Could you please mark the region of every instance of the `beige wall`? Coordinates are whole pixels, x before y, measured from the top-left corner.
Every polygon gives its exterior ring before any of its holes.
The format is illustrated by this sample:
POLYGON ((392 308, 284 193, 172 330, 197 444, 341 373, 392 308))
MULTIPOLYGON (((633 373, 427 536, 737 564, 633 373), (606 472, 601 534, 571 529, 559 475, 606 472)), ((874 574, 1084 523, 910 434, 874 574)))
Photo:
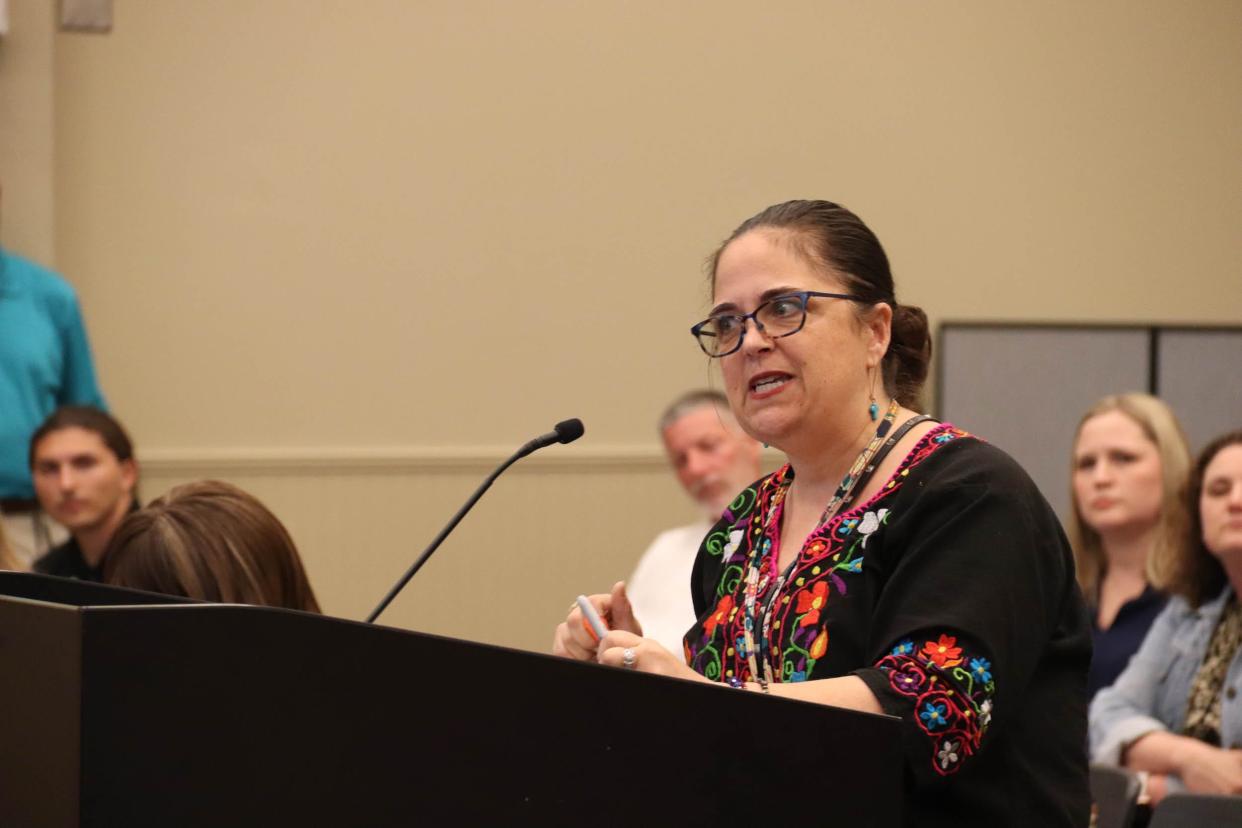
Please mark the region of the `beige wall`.
POLYGON ((45 0, 8 0, 10 36, 0 38, 0 190, 0 244, 43 262, 52 263, 54 259, 54 152, 53 92, 55 28, 51 5, 45 0))
POLYGON ((708 381, 708 371, 686 331, 707 304, 700 261, 736 223, 766 204, 791 197, 833 197, 856 209, 887 243, 904 300, 925 306, 933 318, 1236 323, 1242 316, 1242 49, 1242 4, 1226 0, 1173 3, 991 2, 865 4, 854 2, 517 3, 294 0, 116 0, 112 34, 54 36, 55 258, 82 294, 106 391, 147 457, 146 493, 204 473, 228 477, 266 498, 295 531, 327 611, 360 617, 502 454, 567 415, 585 419, 587 438, 529 462, 501 481, 386 619, 398 625, 538 649, 572 596, 621 576, 655 530, 691 515, 661 463, 651 421, 679 389, 708 381))

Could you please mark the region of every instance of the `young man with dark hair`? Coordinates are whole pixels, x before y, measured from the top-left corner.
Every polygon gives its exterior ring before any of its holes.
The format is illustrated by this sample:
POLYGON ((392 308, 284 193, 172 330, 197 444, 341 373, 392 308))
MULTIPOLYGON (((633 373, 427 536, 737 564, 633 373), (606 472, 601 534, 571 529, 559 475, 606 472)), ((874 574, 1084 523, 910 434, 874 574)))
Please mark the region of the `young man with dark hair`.
POLYGON ((117 421, 99 409, 83 406, 69 406, 58 409, 35 431, 30 443, 29 462, 37 497, 44 512, 68 530, 71 538, 34 562, 34 570, 41 573, 93 581, 102 581, 103 557, 112 536, 128 513, 137 508, 136 492, 138 469, 129 437, 117 421))

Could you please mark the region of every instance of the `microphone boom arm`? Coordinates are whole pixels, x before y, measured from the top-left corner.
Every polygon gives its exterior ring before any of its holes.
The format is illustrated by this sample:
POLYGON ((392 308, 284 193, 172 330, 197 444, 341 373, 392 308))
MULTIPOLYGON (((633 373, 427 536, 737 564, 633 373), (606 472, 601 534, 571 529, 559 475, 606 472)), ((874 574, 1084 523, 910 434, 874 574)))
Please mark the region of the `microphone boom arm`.
POLYGON ((499 476, 516 461, 537 450, 553 443, 567 443, 577 439, 583 432, 581 421, 575 419, 558 423, 554 431, 530 441, 521 447, 500 466, 489 475, 413 564, 364 621, 369 624, 373 623, 405 586, 499 476))
POLYGON ((501 473, 519 459, 534 450, 523 446, 498 468, 490 474, 413 564, 366 619, 366 623, 373 623, 377 618, 417 572, 432 554, 487 490, 501 473))

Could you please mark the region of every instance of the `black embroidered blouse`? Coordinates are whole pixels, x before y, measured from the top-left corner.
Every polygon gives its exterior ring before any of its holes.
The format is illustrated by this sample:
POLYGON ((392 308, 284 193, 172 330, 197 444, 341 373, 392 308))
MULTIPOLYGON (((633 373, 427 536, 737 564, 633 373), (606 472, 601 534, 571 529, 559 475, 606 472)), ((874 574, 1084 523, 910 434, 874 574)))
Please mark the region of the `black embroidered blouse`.
POLYGON ((768 658, 777 681, 802 681, 855 674, 866 683, 887 713, 905 719, 907 766, 906 822, 913 825, 1086 825, 1089 807, 1086 749, 1086 679, 1091 650, 1089 619, 1076 584, 1071 552, 1055 514, 1024 471, 1003 452, 949 425, 941 425, 922 438, 875 497, 838 515, 807 538, 779 594, 775 595, 782 490, 794 478, 788 465, 741 493, 709 533, 698 553, 692 583, 698 620, 684 638, 688 664, 712 680, 751 679, 746 652, 744 595, 747 570, 753 559, 761 566, 755 613, 773 601, 768 638, 762 639, 760 617, 751 620, 759 658, 768 658))

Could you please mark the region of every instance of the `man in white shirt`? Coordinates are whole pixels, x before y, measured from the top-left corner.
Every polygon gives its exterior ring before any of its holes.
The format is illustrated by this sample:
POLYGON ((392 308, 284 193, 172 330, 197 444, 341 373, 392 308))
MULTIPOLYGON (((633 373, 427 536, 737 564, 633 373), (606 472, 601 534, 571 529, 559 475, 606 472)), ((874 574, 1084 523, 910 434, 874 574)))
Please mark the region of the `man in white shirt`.
POLYGON ((699 547, 709 528, 717 521, 727 505, 741 491, 760 477, 760 444, 742 431, 730 411, 724 394, 710 389, 689 392, 672 403, 661 416, 659 428, 669 460, 682 486, 703 511, 703 519, 691 525, 670 529, 660 534, 647 549, 627 583, 626 593, 645 634, 676 654, 683 652, 682 637, 695 620, 690 587, 692 565, 699 547))

